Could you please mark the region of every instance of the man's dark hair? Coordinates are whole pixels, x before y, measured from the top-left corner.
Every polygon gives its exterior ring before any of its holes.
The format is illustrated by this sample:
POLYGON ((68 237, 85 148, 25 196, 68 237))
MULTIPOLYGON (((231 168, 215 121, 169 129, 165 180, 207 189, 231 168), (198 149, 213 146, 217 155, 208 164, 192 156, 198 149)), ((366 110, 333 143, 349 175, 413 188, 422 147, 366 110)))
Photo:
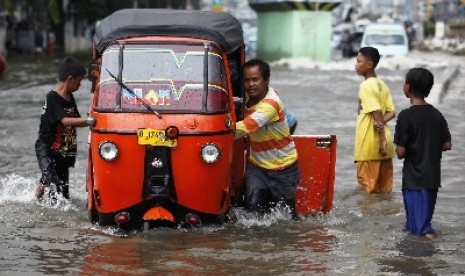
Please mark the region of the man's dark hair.
POLYGON ((76 59, 72 57, 65 57, 60 63, 58 73, 58 77, 59 81, 63 81, 70 76, 73 77, 84 77, 86 74, 86 70, 84 66, 76 59))
POLYGON ((380 57, 379 51, 376 48, 372 47, 363 47, 359 49, 359 53, 360 53, 365 57, 373 62, 374 67, 375 69, 378 63, 379 63, 380 57))
POLYGON ((409 86, 410 91, 414 93, 416 97, 421 97, 425 98, 429 95, 432 88, 434 84, 434 77, 432 73, 428 70, 423 68, 411 68, 406 75, 406 79, 405 81, 409 86))
POLYGON ((269 64, 265 61, 260 59, 252 59, 248 61, 243 65, 243 69, 252 67, 257 66, 258 66, 262 76, 264 79, 266 81, 270 79, 270 68, 269 64))

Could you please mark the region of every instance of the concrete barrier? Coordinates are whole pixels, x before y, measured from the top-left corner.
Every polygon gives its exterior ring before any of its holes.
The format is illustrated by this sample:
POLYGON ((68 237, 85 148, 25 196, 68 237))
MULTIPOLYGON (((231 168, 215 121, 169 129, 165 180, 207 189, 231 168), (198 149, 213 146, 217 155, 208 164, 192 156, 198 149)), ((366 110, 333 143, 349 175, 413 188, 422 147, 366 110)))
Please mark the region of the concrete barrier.
POLYGON ((427 99, 429 103, 433 105, 441 103, 444 96, 447 92, 447 90, 451 82, 455 77, 459 71, 459 66, 457 65, 452 65, 444 71, 439 77, 435 76, 435 83, 427 99))

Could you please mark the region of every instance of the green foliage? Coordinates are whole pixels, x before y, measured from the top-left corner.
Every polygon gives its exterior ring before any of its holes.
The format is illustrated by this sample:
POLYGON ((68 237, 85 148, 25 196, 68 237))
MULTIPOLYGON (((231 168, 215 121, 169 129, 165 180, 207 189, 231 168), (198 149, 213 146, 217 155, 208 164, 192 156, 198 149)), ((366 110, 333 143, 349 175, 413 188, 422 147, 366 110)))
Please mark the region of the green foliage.
MULTIPOLYGON (((100 20, 104 18, 110 14, 118 10, 126 8, 132 8, 133 2, 125 0, 72 0, 71 3, 76 17, 80 19, 85 19, 89 22, 94 22, 100 20)), ((64 8, 66 12, 66 7, 64 7, 64 8)))
MULTIPOLYGON (((134 1, 126 0, 70 0, 76 17, 80 19, 86 19, 90 23, 104 18, 117 10, 128 8, 133 8, 134 1)), ((139 8, 163 8, 170 7, 174 9, 185 9, 187 1, 185 0, 138 0, 137 2, 139 8)), ((192 6, 197 10, 200 6, 200 0, 191 0, 192 6)), ((66 12, 66 7, 64 7, 64 8, 66 12)), ((33 1, 35 0, 28 0, 33 1)))
POLYGON ((435 27, 436 23, 433 21, 428 21, 424 23, 424 28, 425 36, 434 36, 435 32, 435 27))
MULTIPOLYGON (((59 3, 59 8, 62 9, 62 14, 67 15, 72 14, 78 19, 87 20, 88 23, 92 23, 98 20, 101 20, 117 10, 128 8, 133 8, 134 2, 133 0, 70 0, 69 5, 65 7, 61 7, 62 0, 1 0, 0 3, 3 1, 4 7, 12 13, 13 11, 18 5, 26 3, 26 6, 31 7, 33 13, 41 12, 54 2, 59 3)), ((140 8, 165 8, 170 7, 174 9, 185 9, 187 2, 186 0, 137 0, 138 6, 140 8)), ((189 0, 194 9, 200 9, 200 0, 189 0)))

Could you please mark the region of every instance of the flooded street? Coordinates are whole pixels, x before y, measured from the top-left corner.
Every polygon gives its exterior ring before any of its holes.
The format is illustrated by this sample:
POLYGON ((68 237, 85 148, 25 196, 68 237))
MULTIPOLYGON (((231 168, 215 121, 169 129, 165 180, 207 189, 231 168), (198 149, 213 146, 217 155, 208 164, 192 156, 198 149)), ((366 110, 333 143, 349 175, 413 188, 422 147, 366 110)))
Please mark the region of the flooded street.
MULTIPOLYGON (((40 175, 33 146, 37 135, 43 97, 55 85, 56 61, 28 59, 10 61, 8 69, 0 80, 0 218, 0 275, 24 274, 87 275, 117 273, 121 275, 187 274, 248 275, 333 275, 337 274, 354 275, 380 274, 389 275, 456 275, 465 273, 465 154, 465 117, 463 110, 465 103, 465 73, 465 57, 454 57, 442 54, 412 52, 408 58, 381 60, 377 73, 391 89, 397 113, 410 104, 401 91, 405 74, 410 67, 425 66, 433 72, 437 83, 441 82, 443 74, 451 67, 458 66, 458 74, 441 101, 435 104, 448 120, 452 138, 453 149, 442 156, 442 183, 432 224, 440 237, 435 241, 409 235, 401 231, 405 222, 401 191, 401 161, 396 159, 394 163, 395 180, 393 193, 388 195, 367 195, 358 189, 352 157, 353 140, 358 100, 358 89, 361 79, 354 71, 355 59, 343 59, 327 63, 317 63, 306 60, 286 60, 273 63, 271 74, 271 85, 279 90, 284 103, 297 115, 299 122, 296 134, 335 134, 338 140, 334 208, 327 216, 311 217, 299 222, 288 222, 279 211, 257 221, 239 208, 232 210, 238 218, 237 222, 215 227, 206 227, 195 229, 154 229, 148 232, 125 236, 115 233, 115 229, 94 227, 87 220, 85 179, 87 151, 87 128, 78 129, 78 157, 76 167, 70 170, 70 202, 61 202, 54 207, 36 203, 33 197, 36 183, 40 175)), ((86 113, 90 103, 90 83, 85 80, 75 95, 81 115, 86 113)), ((394 119, 389 125, 394 134, 394 119)))

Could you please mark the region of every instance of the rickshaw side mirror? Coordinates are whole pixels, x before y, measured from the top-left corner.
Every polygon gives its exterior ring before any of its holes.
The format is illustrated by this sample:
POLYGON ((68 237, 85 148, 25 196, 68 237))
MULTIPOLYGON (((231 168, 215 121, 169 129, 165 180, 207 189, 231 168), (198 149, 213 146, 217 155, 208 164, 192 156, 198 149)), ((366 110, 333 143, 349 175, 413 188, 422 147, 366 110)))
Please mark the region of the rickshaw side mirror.
POLYGON ((237 61, 235 60, 229 60, 229 64, 230 76, 231 81, 236 81, 238 79, 239 75, 238 69, 239 70, 237 61))
POLYGON ((97 79, 99 67, 99 64, 97 60, 91 60, 89 63, 88 69, 87 78, 91 83, 92 81, 91 92, 92 93, 93 93, 95 88, 95 83, 97 79))
POLYGON ((235 110, 236 118, 236 122, 239 121, 243 120, 243 113, 244 105, 243 98, 237 97, 233 97, 234 101, 235 110))

